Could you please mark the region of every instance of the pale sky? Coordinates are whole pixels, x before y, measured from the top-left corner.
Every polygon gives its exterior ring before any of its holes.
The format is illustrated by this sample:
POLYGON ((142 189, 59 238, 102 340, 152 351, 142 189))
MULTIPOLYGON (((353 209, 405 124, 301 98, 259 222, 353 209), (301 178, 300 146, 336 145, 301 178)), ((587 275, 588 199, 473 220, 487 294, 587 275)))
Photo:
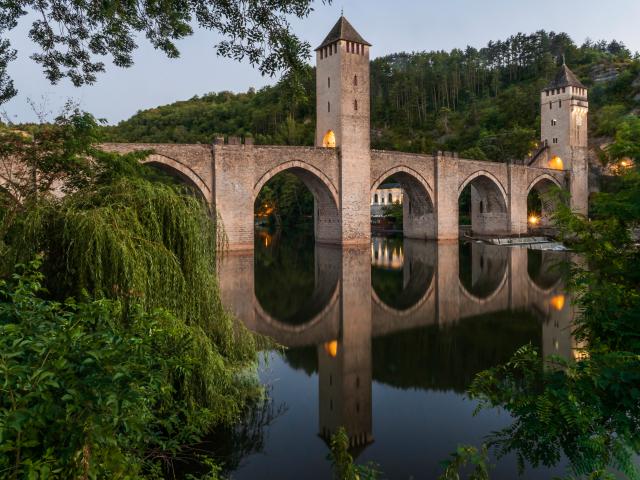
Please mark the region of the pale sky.
MULTIPOLYGON (((335 1, 331 6, 315 1, 315 11, 307 18, 293 22, 295 32, 314 47, 318 45, 337 20, 343 7, 345 15, 364 38, 372 44, 372 58, 396 52, 463 48, 469 45, 480 48, 490 40, 503 39, 518 32, 529 33, 542 29, 549 31, 566 31, 579 45, 587 38, 623 41, 632 51, 640 51, 640 0, 421 0, 343 0, 335 1)), ((85 110, 112 123, 128 118, 137 111, 186 99, 209 92, 228 90, 238 92, 275 83, 277 78, 264 77, 247 63, 239 63, 217 57, 213 49, 217 37, 213 32, 201 31, 178 44, 181 58, 171 60, 142 40, 135 56, 135 65, 128 69, 122 69, 107 63, 107 72, 100 75, 96 84, 76 89, 66 79, 53 86, 46 81, 39 66, 29 58, 35 47, 26 36, 30 23, 24 21, 8 35, 20 58, 10 66, 10 73, 19 91, 18 96, 0 108, 15 122, 35 121, 35 116, 28 100, 56 114, 67 99, 73 99, 85 110)))

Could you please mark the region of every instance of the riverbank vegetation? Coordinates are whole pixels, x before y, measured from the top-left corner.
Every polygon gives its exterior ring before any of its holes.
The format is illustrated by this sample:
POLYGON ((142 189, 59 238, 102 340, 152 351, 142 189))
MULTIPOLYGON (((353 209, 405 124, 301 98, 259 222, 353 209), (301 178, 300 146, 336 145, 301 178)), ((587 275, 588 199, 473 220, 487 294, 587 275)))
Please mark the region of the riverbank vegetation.
POLYGON ((620 126, 615 141, 606 151, 613 162, 626 158, 627 166, 620 168, 612 180, 609 191, 594 196, 591 221, 574 214, 561 201, 555 216, 556 224, 560 227, 563 239, 579 256, 572 265, 570 290, 577 313, 573 330, 574 358, 567 359, 556 357, 542 359, 539 350, 530 346, 523 346, 509 362, 483 372, 477 376, 470 389, 471 396, 480 401, 480 407, 502 407, 513 416, 513 424, 488 438, 488 445, 499 458, 510 453, 515 453, 522 468, 526 465, 553 465, 564 459, 568 460, 570 477, 607 478, 640 478, 637 456, 640 451, 640 256, 635 232, 640 225, 640 137, 636 133, 640 123, 637 118, 627 120, 620 126))
POLYGON ((0 246, 2 253, 0 268, 0 369, 3 375, 0 399, 0 472, 3 478, 155 478, 171 474, 173 461, 214 427, 233 425, 241 419, 248 403, 259 397, 261 391, 255 374, 257 339, 223 309, 216 280, 216 254, 224 235, 206 206, 183 187, 139 163, 140 154, 123 156, 101 152, 96 147, 98 128, 92 116, 72 109, 54 122, 19 130, 2 128, 0 164, 18 174, 8 177, 0 211, 0 246))

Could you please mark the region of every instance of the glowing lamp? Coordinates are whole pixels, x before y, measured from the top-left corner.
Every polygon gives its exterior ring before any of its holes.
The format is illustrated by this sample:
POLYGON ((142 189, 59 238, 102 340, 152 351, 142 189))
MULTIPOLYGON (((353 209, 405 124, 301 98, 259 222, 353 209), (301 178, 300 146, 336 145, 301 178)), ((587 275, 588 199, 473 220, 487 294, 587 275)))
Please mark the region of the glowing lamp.
POLYGON ((560 312, 563 308, 565 303, 565 296, 563 295, 555 295, 550 299, 550 303, 551 307, 560 312))
POLYGON ((538 216, 534 215, 530 215, 528 218, 528 220, 529 224, 533 225, 537 225, 539 223, 540 219, 538 216))
POLYGON ((324 349, 328 355, 334 358, 337 356, 338 350, 338 341, 336 340, 331 340, 333 341, 326 342, 324 345, 324 349))
POLYGON ((563 163, 562 159, 558 156, 553 156, 549 161, 549 165, 548 163, 549 168, 557 170, 563 170, 563 163))
POLYGON ((335 148, 336 146, 336 142, 335 133, 331 130, 330 130, 324 135, 323 140, 323 147, 328 148, 335 148))

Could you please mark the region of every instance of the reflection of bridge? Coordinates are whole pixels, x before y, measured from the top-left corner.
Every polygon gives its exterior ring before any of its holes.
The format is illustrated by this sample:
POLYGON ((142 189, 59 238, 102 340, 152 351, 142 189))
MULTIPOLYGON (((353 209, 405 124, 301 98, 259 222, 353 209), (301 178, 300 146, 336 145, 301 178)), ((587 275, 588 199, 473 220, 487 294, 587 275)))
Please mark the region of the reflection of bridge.
POLYGON ((405 240, 403 251, 402 276, 403 296, 413 301, 394 306, 385 301, 371 285, 372 253, 370 249, 344 249, 323 245, 316 245, 315 262, 316 292, 311 296, 314 303, 324 299, 324 304, 310 311, 319 312, 305 322, 291 326, 270 315, 257 301, 254 291, 254 259, 252 253, 227 255, 220 266, 220 279, 223 302, 252 330, 268 336, 286 347, 317 346, 320 388, 320 433, 331 433, 338 425, 345 425, 355 445, 371 441, 371 393, 372 367, 371 340, 375 338, 434 324, 443 328, 456 325, 463 319, 510 311, 529 312, 541 321, 543 353, 571 354, 570 323, 572 311, 569 301, 562 295, 559 274, 555 274, 552 265, 557 261, 557 253, 541 252, 535 269, 529 268, 530 256, 528 249, 509 248, 473 243, 462 253, 458 243, 441 243, 405 240), (469 272, 460 272, 461 254, 471 255, 469 272))
POLYGON ((369 46, 343 16, 318 49, 316 59, 316 148, 256 146, 246 139, 243 146, 238 138, 219 139, 212 145, 120 144, 103 145, 105 149, 113 151, 151 150, 155 152, 147 161, 188 182, 222 217, 231 250, 253 249, 254 202, 265 183, 284 170, 298 176, 312 192, 315 200, 315 236, 319 242, 346 245, 368 245, 370 240, 370 198, 382 182, 392 176, 404 189, 404 234, 411 238, 454 239, 458 237, 458 199, 465 186, 471 186, 471 215, 473 231, 482 234, 519 234, 527 231, 527 195, 532 189, 545 190, 554 185, 570 189, 573 209, 586 214, 587 196, 587 101, 585 88, 564 64, 555 79, 541 94, 542 148, 526 162, 519 164, 460 159, 457 155, 441 152, 434 155, 413 154, 370 150, 369 73, 369 46))

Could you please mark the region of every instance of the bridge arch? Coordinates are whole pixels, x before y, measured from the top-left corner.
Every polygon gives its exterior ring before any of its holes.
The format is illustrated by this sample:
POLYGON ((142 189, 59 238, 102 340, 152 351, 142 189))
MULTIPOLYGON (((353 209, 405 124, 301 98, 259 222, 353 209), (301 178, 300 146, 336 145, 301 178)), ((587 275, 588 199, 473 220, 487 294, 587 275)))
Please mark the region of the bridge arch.
POLYGON ((212 195, 210 187, 207 184, 194 170, 180 162, 170 157, 154 153, 145 158, 141 163, 154 167, 179 180, 193 188, 197 194, 206 201, 209 206, 212 202, 212 195))
POLYGON ((253 190, 253 201, 255 202, 261 190, 267 182, 277 175, 284 172, 292 173, 302 181, 312 194, 314 198, 314 219, 315 239, 321 243, 333 243, 340 240, 340 230, 339 195, 336 187, 324 173, 310 164, 296 160, 280 164, 264 173, 255 184, 253 190))
POLYGON ((335 309, 339 294, 339 284, 337 281, 330 292, 330 296, 323 301, 324 305, 320 311, 303 323, 297 324, 288 323, 280 320, 265 310, 257 297, 254 297, 254 306, 257 319, 264 324, 269 325, 271 331, 270 336, 274 337, 274 339, 279 340, 278 336, 275 332, 294 334, 300 334, 310 330, 326 321, 331 321, 331 315, 335 309))
POLYGON ((470 300, 477 304, 485 304, 492 301, 503 289, 507 282, 509 266, 508 257, 509 250, 502 247, 467 242, 460 244, 459 250, 460 254, 459 267, 459 284, 461 292, 470 300), (471 257, 467 259, 463 257, 471 257))
POLYGON ((377 237, 372 240, 371 249, 371 273, 372 295, 374 302, 387 312, 393 312, 397 316, 407 316, 420 309, 434 288, 437 257, 437 248, 436 243, 410 239, 388 239, 377 237))
POLYGON ((508 201, 507 193, 501 181, 488 171, 484 170, 479 170, 466 177, 460 184, 458 190, 458 199, 462 196, 465 189, 469 186, 470 216, 472 232, 481 235, 491 235, 508 233, 509 229, 508 201))
POLYGON ((548 173, 543 173, 535 178, 528 186, 526 191, 528 224, 530 228, 543 227, 548 226, 551 222, 551 217, 557 206, 557 200, 547 197, 548 193, 555 188, 564 188, 557 179, 548 173))
POLYGON ((563 276, 560 266, 561 262, 561 257, 557 252, 531 249, 527 249, 527 275, 530 287, 539 292, 545 294, 555 291, 562 282, 563 276))
POLYGON ((370 195, 374 196, 376 191, 385 180, 392 178, 399 183, 403 191, 403 233, 405 237, 414 238, 435 238, 436 228, 433 188, 423 176, 415 170, 405 165, 398 165, 387 170, 372 182, 370 195))

